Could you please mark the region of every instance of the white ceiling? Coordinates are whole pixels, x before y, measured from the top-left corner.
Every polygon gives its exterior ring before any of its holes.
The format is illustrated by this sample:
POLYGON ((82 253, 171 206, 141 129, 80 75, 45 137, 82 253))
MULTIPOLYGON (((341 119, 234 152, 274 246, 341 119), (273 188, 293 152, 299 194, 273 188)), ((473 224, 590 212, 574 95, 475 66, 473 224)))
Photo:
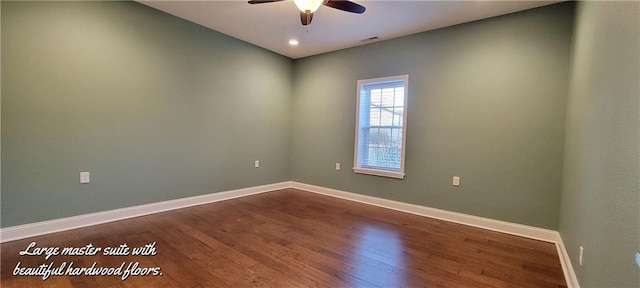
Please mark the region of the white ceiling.
POLYGON ((242 0, 226 1, 183 1, 138 1, 146 5, 245 41, 294 59, 370 43, 361 40, 376 36, 383 40, 510 13, 556 3, 561 1, 493 1, 482 0, 468 1, 395 1, 353 0, 359 4, 365 6, 367 10, 364 14, 354 14, 323 6, 315 12, 311 26, 301 26, 299 11, 292 0, 280 2, 251 5, 242 0), (287 43, 291 38, 300 41, 299 46, 292 46, 287 43))

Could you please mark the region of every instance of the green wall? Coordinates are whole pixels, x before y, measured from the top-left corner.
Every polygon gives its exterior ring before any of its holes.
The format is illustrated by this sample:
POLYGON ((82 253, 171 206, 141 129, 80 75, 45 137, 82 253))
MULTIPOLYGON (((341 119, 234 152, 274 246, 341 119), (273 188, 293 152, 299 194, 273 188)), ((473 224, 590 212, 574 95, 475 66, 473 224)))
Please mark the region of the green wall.
POLYGON ((580 2, 577 6, 572 67, 566 125, 566 136, 562 199, 559 229, 582 287, 640 287, 640 271, 634 262, 634 253, 640 250, 640 82, 640 2, 580 2), (584 259, 583 266, 578 265, 579 246, 584 246, 584 259))
POLYGON ((557 229, 562 169, 565 113, 573 17, 573 3, 564 3, 522 12, 302 59, 295 62, 292 125, 292 180, 301 182, 496 219, 553 229, 557 229), (406 157, 406 178, 402 180, 356 174, 351 169, 353 163, 356 80, 396 75, 409 74, 409 90, 406 157), (457 188, 451 185, 453 175, 461 176, 461 186, 457 188), (334 162, 341 162, 343 169, 335 172, 334 162))
POLYGON ((2 114, 2 163, 1 226, 5 227, 118 208, 289 180, 290 120, 293 61, 287 58, 134 2, 2 2, 2 114), (80 171, 91 171, 91 184, 79 185, 80 171), (261 160, 261 169, 252 167, 256 159, 261 160))

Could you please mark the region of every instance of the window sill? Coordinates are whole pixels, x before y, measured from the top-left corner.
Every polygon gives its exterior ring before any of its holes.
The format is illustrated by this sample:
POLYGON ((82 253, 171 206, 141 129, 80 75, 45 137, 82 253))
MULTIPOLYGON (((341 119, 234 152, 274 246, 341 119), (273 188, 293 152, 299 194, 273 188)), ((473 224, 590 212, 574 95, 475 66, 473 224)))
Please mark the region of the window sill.
POLYGON ((383 170, 370 169, 362 168, 353 168, 354 172, 360 174, 364 174, 377 176, 393 178, 400 179, 404 179, 405 175, 405 173, 383 170))

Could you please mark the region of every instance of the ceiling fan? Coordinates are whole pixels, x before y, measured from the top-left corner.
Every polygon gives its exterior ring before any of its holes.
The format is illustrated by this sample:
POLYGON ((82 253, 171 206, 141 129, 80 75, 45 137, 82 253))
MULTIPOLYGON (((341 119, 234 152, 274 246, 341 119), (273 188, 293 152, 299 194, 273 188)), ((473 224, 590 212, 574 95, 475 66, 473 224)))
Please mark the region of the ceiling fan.
MULTIPOLYGON (((300 18, 303 25, 309 25, 311 22, 313 17, 313 13, 322 5, 337 9, 348 12, 354 13, 361 14, 365 12, 366 8, 356 3, 350 1, 334 0, 293 0, 300 11, 300 18)), ((262 4, 266 3, 286 1, 287 0, 252 0, 247 2, 250 4, 262 4)))

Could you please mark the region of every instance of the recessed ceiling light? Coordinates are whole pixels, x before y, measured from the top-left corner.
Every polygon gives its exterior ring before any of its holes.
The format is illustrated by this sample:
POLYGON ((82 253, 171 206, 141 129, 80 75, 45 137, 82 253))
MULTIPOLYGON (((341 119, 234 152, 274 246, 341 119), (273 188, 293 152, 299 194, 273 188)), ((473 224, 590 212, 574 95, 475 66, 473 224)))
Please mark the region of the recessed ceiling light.
POLYGON ((296 40, 294 39, 290 39, 292 40, 289 40, 289 44, 293 46, 296 46, 300 43, 296 40))

